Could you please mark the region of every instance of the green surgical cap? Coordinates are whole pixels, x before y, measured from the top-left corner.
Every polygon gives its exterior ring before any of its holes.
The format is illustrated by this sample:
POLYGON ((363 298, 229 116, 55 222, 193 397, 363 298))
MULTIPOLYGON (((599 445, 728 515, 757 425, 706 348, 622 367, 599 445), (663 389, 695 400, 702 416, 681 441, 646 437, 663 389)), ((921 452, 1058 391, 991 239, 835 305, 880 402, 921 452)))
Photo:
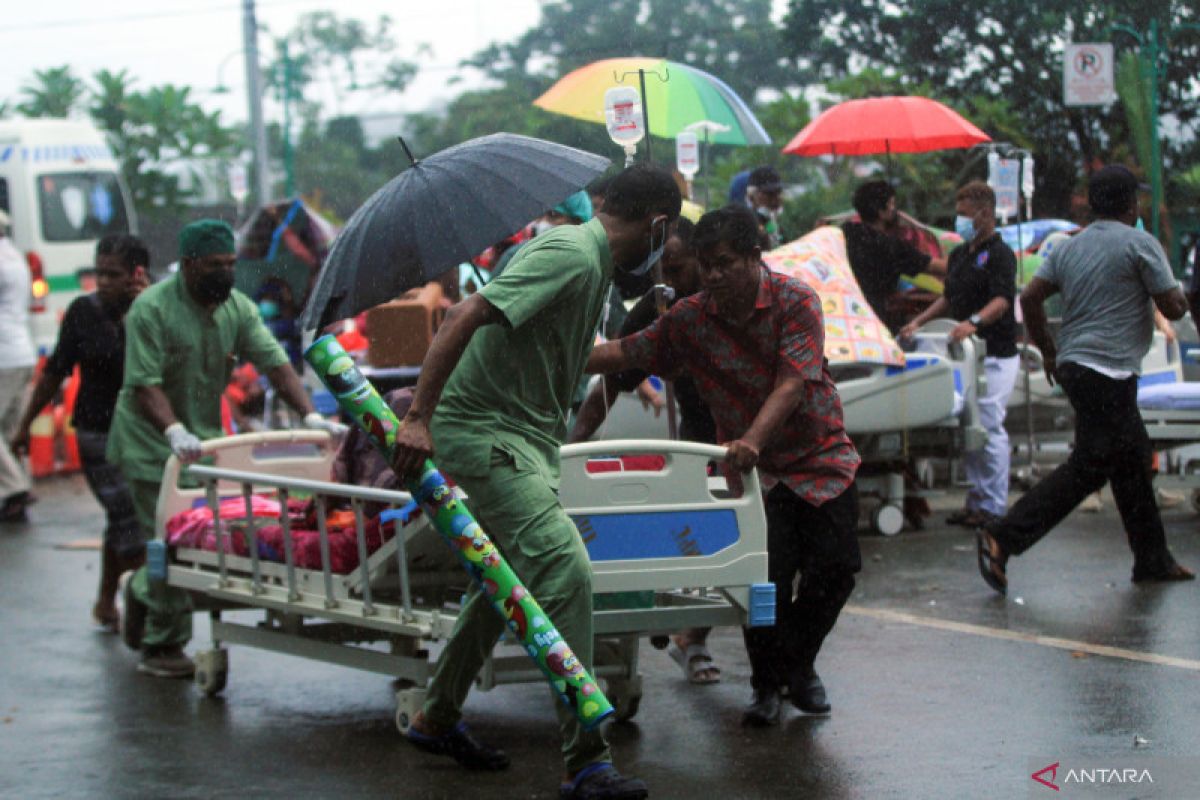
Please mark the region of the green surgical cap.
POLYGON ((234 232, 231 226, 222 220, 205 219, 188 224, 179 233, 179 254, 181 258, 197 258, 212 255, 235 254, 234 232))
POLYGON ((589 222, 593 216, 593 207, 589 196, 586 191, 578 191, 553 208, 554 211, 565 216, 573 217, 581 222, 589 222))

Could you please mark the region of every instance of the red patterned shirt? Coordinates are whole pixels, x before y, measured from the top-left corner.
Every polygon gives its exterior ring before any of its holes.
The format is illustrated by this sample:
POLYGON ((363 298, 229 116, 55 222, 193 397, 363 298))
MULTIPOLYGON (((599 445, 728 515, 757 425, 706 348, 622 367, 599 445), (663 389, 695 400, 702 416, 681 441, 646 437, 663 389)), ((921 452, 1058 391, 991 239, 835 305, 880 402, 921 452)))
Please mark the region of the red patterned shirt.
POLYGON ((620 341, 624 352, 641 368, 666 377, 687 370, 717 423, 719 441, 727 442, 744 436, 779 381, 796 375, 806 382, 802 399, 791 415, 760 452, 759 468, 769 484, 780 480, 805 501, 817 506, 840 495, 854 480, 860 458, 845 432, 840 398, 824 357, 824 321, 819 298, 811 286, 763 268, 755 308, 746 325, 738 326, 718 315, 715 303, 705 291, 679 301, 650 327, 620 341))

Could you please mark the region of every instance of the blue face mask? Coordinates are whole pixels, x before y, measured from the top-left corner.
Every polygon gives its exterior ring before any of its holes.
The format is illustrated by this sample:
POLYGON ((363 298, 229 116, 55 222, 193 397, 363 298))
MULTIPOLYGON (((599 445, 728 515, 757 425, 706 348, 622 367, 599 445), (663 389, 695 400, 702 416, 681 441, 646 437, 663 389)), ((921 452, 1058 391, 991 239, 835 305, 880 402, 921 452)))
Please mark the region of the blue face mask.
POLYGON ((261 317, 265 320, 271 320, 279 316, 280 310, 279 304, 275 301, 265 299, 259 302, 259 309, 261 317))
POLYGON ((1142 219, 1139 216, 1136 221, 1135 228, 1140 231, 1144 231, 1145 229, 1142 219))
POLYGON ((644 261, 633 269, 627 270, 631 274, 639 277, 648 273, 660 259, 665 248, 667 236, 667 223, 665 219, 661 221, 661 226, 656 223, 652 223, 650 238, 651 246, 650 252, 644 261), (656 237, 656 228, 659 233, 656 237))
POLYGON ((972 218, 960 215, 955 217, 955 232, 966 242, 971 242, 975 236, 975 229, 972 218))

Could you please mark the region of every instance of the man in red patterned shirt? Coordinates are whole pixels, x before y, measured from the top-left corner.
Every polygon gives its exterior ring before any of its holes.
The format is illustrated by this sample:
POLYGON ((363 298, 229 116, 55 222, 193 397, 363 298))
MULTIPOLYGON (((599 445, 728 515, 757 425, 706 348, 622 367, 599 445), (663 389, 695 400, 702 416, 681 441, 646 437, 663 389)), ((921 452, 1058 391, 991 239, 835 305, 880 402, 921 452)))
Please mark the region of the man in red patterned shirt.
POLYGON ((758 467, 763 479, 768 530, 769 577, 777 591, 776 626, 743 631, 752 669, 753 701, 745 710, 743 724, 761 726, 779 722, 781 688, 788 687, 793 705, 809 714, 830 712, 824 687, 814 668, 815 656, 853 590, 861 559, 857 540, 858 500, 854 480, 860 460, 845 431, 840 399, 824 358, 824 325, 819 296, 804 283, 770 271, 761 263, 757 219, 748 209, 731 206, 706 214, 697 225, 692 242, 699 255, 703 291, 676 303, 662 318, 637 334, 596 347, 588 361, 588 372, 607 373, 636 367, 665 377, 687 372, 712 412, 729 466, 744 472, 758 467))

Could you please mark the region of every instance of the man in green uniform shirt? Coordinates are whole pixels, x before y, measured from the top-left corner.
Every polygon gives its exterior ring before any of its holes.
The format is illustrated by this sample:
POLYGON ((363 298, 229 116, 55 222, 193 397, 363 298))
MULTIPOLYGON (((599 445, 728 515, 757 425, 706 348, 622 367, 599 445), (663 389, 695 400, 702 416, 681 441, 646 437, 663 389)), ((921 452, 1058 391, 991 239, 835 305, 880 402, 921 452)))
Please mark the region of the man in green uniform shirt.
MULTIPOLYGON (((125 317, 126 343, 124 378, 109 435, 107 457, 119 467, 130 486, 138 519, 147 540, 154 537, 155 513, 165 463, 173 453, 186 463, 199 459, 202 440, 221 437, 220 398, 239 359, 247 359, 268 377, 285 402, 304 415, 306 426, 337 434, 346 427, 327 421, 315 411, 286 354, 264 326, 251 299, 233 289, 235 254, 233 231, 226 222, 204 219, 186 226, 179 235, 181 272, 141 293, 125 317)), ((191 637, 191 605, 188 593, 150 578, 144 566, 132 575, 126 589, 125 642, 144 653, 138 670, 159 677, 189 677, 195 668, 181 648, 191 637)))
MULTIPOLYGON (((429 455, 467 491, 471 509, 584 665, 590 668, 593 645, 591 571, 583 541, 558 500, 559 449, 566 436, 570 404, 592 345, 614 269, 643 274, 660 257, 670 223, 680 214, 681 197, 670 174, 656 167, 636 166, 618 174, 608 189, 603 210, 586 225, 556 227, 526 245, 499 278, 449 312, 426 356, 412 406, 398 434, 394 466, 400 475, 413 475, 429 455)), ((473 739, 461 719, 461 710, 473 680, 504 629, 504 622, 478 590, 474 590, 439 661, 424 709, 415 718, 408 738, 423 750, 452 757, 470 769, 504 769, 508 756, 473 739)), ((644 782, 617 774, 602 732, 584 730, 571 710, 554 696, 562 737, 567 779, 560 792, 563 798, 641 798, 648 794, 644 782)))

